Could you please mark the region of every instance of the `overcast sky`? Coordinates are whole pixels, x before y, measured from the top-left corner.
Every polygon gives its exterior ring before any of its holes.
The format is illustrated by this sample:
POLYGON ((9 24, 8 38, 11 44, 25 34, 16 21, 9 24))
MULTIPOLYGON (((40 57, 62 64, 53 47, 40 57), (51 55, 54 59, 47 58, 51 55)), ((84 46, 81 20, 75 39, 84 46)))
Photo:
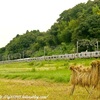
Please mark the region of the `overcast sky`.
POLYGON ((63 11, 73 7, 77 4, 81 3, 85 3, 89 0, 0 0, 0 48, 5 46, 6 45, 18 34, 22 34, 26 32, 26 30, 30 30, 28 31, 35 30, 46 31, 49 29, 50 29, 51 25, 53 25, 59 17, 59 16, 63 11))

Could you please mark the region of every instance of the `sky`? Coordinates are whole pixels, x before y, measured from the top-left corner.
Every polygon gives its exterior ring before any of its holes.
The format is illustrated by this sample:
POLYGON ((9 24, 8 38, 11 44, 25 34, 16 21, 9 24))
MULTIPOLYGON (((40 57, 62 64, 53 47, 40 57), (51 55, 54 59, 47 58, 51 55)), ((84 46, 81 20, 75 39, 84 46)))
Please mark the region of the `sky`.
POLYGON ((24 34, 27 30, 31 31, 32 30, 40 30, 41 32, 46 31, 54 24, 59 17, 59 15, 65 10, 69 10, 67 9, 71 8, 80 3, 85 3, 89 0, 0 0, 0 48, 3 47, 5 47, 10 41, 11 40, 18 34, 24 34))

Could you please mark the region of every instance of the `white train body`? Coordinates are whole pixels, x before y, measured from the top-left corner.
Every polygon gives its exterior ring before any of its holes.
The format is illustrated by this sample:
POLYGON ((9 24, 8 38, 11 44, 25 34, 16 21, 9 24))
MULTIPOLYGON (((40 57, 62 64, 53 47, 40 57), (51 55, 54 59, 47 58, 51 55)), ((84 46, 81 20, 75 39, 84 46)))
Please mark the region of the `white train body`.
POLYGON ((70 59, 81 58, 99 58, 100 56, 100 51, 95 51, 93 52, 83 52, 79 53, 67 54, 58 55, 46 56, 37 57, 27 58, 20 59, 12 60, 0 61, 0 62, 4 63, 5 62, 14 62, 27 61, 31 61, 38 60, 36 61, 41 60, 51 60, 64 59, 68 59, 72 60, 70 59))

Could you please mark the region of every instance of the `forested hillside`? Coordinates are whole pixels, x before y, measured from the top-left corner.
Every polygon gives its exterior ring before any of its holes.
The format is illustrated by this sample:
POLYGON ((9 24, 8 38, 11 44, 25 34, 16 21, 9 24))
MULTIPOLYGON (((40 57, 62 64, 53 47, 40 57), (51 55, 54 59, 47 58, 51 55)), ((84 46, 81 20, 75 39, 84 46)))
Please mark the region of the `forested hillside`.
MULTIPOLYGON (((79 42, 79 52, 88 50, 89 51, 97 50, 96 46, 98 41, 98 45, 100 45, 100 0, 96 0, 92 1, 90 0, 85 4, 86 3, 81 3, 70 9, 66 10, 61 13, 59 17, 51 27, 51 28, 49 29, 45 32, 41 32, 38 30, 27 31, 21 35, 17 34, 17 36, 12 39, 6 46, 0 49, 0 60, 13 59, 26 57, 43 56, 44 54, 46 55, 63 54, 68 53, 72 53, 76 52, 76 44, 78 40, 79 42)), ((98 49, 100 49, 99 47, 98 49)))

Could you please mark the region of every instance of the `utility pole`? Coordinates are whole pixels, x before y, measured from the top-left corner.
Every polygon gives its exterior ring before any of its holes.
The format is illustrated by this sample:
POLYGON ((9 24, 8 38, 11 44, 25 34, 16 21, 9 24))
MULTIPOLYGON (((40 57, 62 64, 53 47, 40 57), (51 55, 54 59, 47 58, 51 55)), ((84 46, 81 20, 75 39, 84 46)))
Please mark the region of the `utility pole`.
POLYGON ((97 42, 97 52, 98 50, 98 40, 97 42))
POLYGON ((77 54, 78 52, 78 40, 77 42, 77 54))
POLYGON ((44 60, 45 58, 45 45, 44 47, 44 60))
POLYGON ((77 58, 78 56, 78 40, 77 42, 77 58))

